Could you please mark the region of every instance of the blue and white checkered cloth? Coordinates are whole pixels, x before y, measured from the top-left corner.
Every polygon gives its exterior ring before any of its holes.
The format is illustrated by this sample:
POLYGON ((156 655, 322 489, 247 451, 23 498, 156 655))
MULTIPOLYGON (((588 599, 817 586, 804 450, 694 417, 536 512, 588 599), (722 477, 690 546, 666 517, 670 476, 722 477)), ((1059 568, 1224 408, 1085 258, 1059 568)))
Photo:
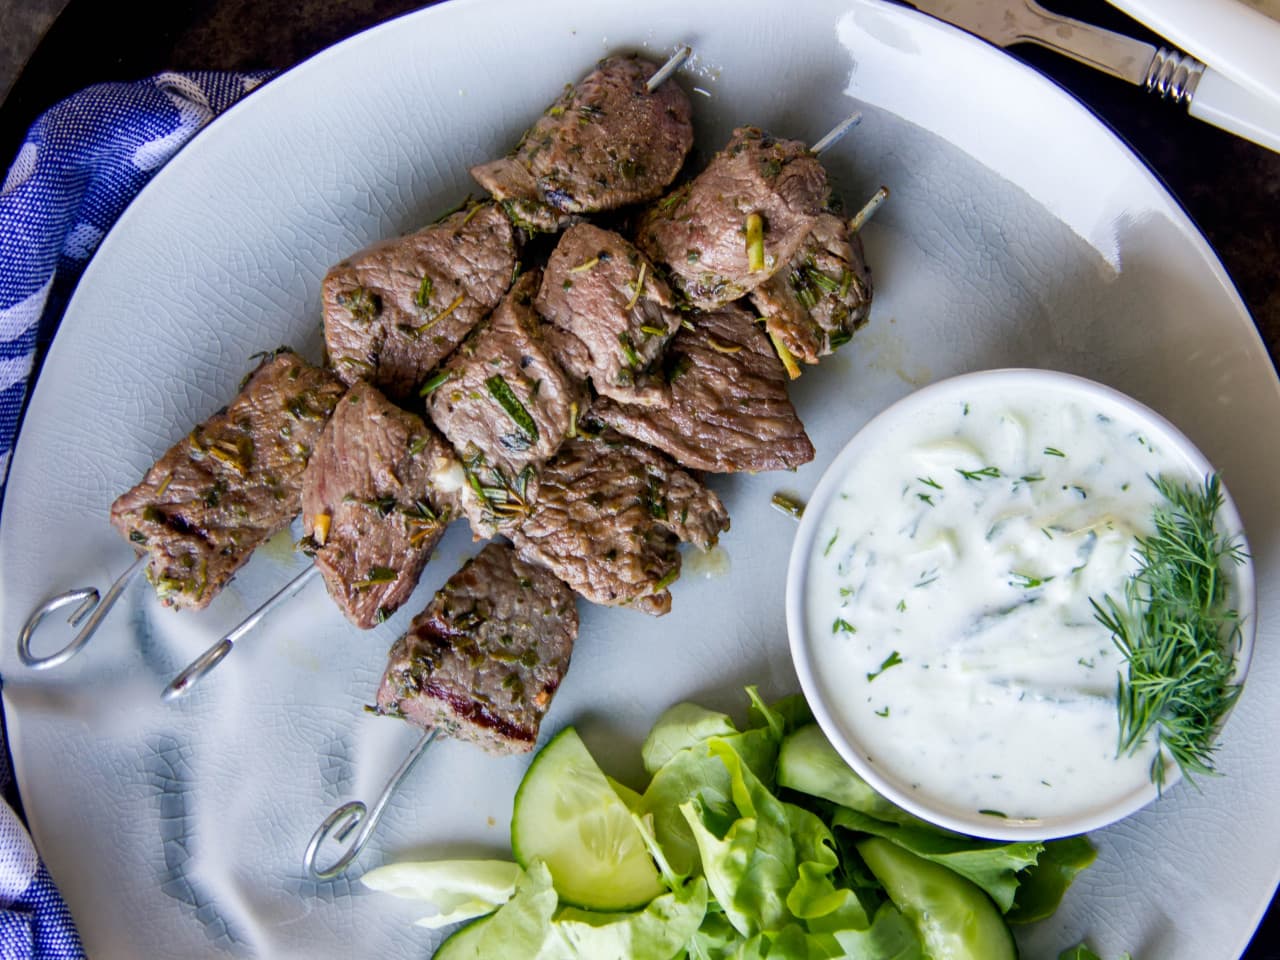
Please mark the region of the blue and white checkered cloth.
MULTIPOLYGON (((52 336, 74 286, 104 235, 141 188, 197 131, 263 81, 268 74, 206 73, 166 73, 139 82, 102 84, 80 92, 48 110, 30 130, 0 188, 0 499, 37 348, 52 336)), ((84 953, 70 915, 21 822, 9 804, 0 799, 0 958, 84 958, 84 953)), ((10 785, 7 756, 0 750, 0 790, 10 785)))

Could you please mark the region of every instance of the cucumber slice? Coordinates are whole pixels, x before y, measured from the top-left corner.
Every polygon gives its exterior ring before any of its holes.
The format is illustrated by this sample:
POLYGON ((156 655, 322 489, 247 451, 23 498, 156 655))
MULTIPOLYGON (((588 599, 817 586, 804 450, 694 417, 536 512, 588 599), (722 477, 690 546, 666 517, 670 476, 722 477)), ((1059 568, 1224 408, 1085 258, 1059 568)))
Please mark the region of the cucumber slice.
POLYGON ((450 935, 432 955, 432 960, 480 960, 483 942, 485 926, 493 919, 490 915, 473 921, 460 928, 450 935))
POLYGON ((931 960, 1017 960, 1017 950, 1009 928, 990 899, 980 888, 951 870, 918 857, 884 839, 871 837, 856 844, 858 852, 885 889, 893 902, 916 928, 931 960))
POLYGON ((779 752, 777 772, 778 784, 861 812, 885 821, 900 823, 921 823, 916 818, 877 793, 854 771, 831 745, 817 724, 811 724, 800 728, 785 738, 779 752))
POLYGON ((596 910, 623 911, 642 907, 665 891, 642 836, 631 815, 572 727, 568 727, 545 745, 532 762, 515 797, 512 824, 512 847, 515 858, 525 868, 535 857, 545 860, 562 903, 596 910))

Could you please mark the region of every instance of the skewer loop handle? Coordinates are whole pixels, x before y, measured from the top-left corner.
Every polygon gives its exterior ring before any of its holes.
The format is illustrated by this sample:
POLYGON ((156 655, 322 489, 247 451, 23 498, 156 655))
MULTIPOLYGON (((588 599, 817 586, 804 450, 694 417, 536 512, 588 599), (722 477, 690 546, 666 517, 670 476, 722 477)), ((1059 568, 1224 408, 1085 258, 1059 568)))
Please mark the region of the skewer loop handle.
POLYGON ((337 808, 328 815, 310 839, 303 858, 304 871, 317 880, 330 879, 342 873, 360 853, 372 835, 390 799, 418 760, 438 735, 438 729, 430 729, 425 732, 390 779, 370 810, 363 801, 351 801, 337 808), (317 866, 317 858, 324 843, 331 838, 338 843, 346 843, 358 826, 359 829, 350 845, 332 865, 322 869, 317 866))
POLYGON ((101 598, 97 588, 77 588, 48 599, 34 610, 28 618, 18 638, 18 654, 24 665, 34 670, 48 669, 58 666, 75 656, 88 642, 128 585, 143 570, 148 554, 142 552, 101 598), (88 620, 76 636, 66 645, 52 654, 42 657, 36 656, 31 649, 31 641, 35 630, 47 615, 72 603, 78 604, 67 621, 74 629, 87 616, 88 620))

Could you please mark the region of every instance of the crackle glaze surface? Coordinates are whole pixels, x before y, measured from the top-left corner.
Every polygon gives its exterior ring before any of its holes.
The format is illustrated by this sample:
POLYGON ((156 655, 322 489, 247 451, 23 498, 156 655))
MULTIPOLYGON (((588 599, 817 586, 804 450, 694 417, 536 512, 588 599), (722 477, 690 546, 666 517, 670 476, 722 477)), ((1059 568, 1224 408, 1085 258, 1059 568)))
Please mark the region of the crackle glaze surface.
MULTIPOLYGON (((767 505, 779 488, 803 498, 850 435, 877 411, 917 387, 951 374, 1002 366, 1054 367, 1119 387, 1171 418, 1223 472, 1245 519, 1258 569, 1261 621, 1249 685, 1227 728, 1218 778, 1184 789, 1095 838, 1101 855, 1051 923, 1020 933, 1027 958, 1049 957, 1086 934, 1103 954, 1228 959, 1240 951, 1275 885, 1280 848, 1274 813, 1280 768, 1271 733, 1280 727, 1280 661, 1276 633, 1280 389, 1261 342, 1212 252, 1146 169, 1064 92, 980 43, 904 9, 865 0, 818 0, 793 17, 762 3, 660 1, 644 6, 456 0, 356 37, 272 82, 198 136, 126 212, 87 272, 46 363, 13 464, 0 539, 0 668, 16 766, 37 840, 94 957, 421 955, 430 942, 413 906, 367 894, 350 879, 316 886, 302 874, 301 854, 314 827, 340 801, 372 798, 415 737, 413 730, 365 715, 391 641, 473 546, 460 526, 450 532, 415 597, 393 620, 366 635, 353 632, 315 583, 257 631, 189 701, 167 707, 158 692, 180 667, 283 583, 298 566, 283 542, 258 553, 230 588, 201 615, 171 614, 136 586, 83 654, 59 670, 37 675, 19 665, 12 643, 29 608, 50 592, 111 579, 131 555, 105 522, 107 507, 167 446, 228 399, 256 353, 286 342, 319 357, 319 283, 326 266, 368 242, 430 221, 469 191, 467 165, 504 152, 559 89, 609 51, 641 47, 660 57, 686 41, 699 53, 680 81, 692 90, 703 157, 744 121, 812 141, 858 104, 864 124, 824 158, 851 207, 885 182, 894 194, 864 234, 878 289, 871 322, 844 350, 796 383, 793 395, 819 453, 797 473, 716 479, 734 520, 716 576, 688 576, 674 587, 674 613, 660 620, 585 606, 572 669, 546 721, 544 737, 573 721, 612 775, 639 779, 638 743, 662 708, 684 698, 738 710, 742 684, 758 681, 769 697, 796 690, 784 628, 784 575, 794 524, 767 505)), ((490 758, 462 744, 433 748, 396 797, 361 864, 411 857, 505 855, 511 799, 527 760, 490 758)))

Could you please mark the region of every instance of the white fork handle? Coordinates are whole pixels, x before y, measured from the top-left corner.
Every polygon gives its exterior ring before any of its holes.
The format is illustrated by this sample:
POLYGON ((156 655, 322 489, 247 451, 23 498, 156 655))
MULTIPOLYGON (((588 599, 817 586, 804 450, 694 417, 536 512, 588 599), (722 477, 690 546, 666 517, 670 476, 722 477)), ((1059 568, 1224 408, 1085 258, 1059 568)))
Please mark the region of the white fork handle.
POLYGON ((1276 152, 1280 152, 1280 101, 1266 98, 1244 88, 1211 68, 1206 68, 1201 76, 1188 105, 1188 112, 1194 117, 1252 141, 1276 152))

